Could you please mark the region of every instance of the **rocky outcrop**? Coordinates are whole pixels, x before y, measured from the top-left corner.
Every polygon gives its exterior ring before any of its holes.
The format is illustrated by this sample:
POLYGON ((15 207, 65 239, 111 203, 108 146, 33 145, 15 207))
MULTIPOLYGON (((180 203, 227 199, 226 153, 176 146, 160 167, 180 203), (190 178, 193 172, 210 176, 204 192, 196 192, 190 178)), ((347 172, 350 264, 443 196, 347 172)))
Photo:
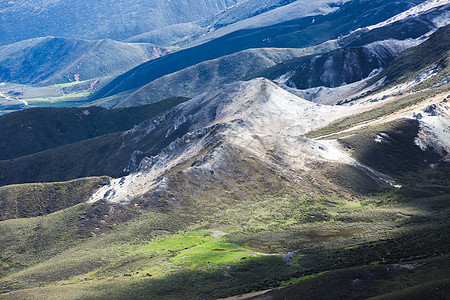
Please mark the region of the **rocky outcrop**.
POLYGON ((354 83, 367 77, 375 71, 380 70, 385 67, 391 62, 404 50, 419 43, 414 40, 399 41, 395 40, 386 40, 372 43, 363 47, 354 47, 338 49, 323 55, 314 56, 310 60, 300 65, 295 71, 290 72, 289 76, 285 76, 285 84, 291 87, 301 89, 305 89, 322 86, 327 87, 337 87, 346 84, 354 83))

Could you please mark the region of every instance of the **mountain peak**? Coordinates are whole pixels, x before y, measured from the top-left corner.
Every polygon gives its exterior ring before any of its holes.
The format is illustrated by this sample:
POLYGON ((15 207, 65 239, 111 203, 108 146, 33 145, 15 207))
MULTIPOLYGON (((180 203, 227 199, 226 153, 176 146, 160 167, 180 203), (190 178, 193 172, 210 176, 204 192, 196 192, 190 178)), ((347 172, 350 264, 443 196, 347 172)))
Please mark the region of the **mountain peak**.
MULTIPOLYGON (((217 151, 216 147, 225 143, 248 152, 264 161, 275 152, 282 152, 283 161, 303 169, 305 160, 336 160, 352 162, 351 158, 341 150, 337 143, 313 141, 302 137, 307 132, 326 125, 336 119, 350 114, 361 109, 358 105, 349 107, 320 105, 302 99, 284 90, 266 78, 257 78, 250 81, 228 84, 210 91, 177 106, 155 120, 147 121, 130 130, 124 138, 125 143, 131 141, 138 146, 140 140, 151 140, 163 136, 172 142, 150 157, 144 158, 135 172, 123 178, 111 180, 111 185, 102 187, 91 197, 90 202, 105 200, 117 203, 128 203, 140 195, 161 185, 161 180, 166 174, 205 152, 217 151)), ((214 170, 215 161, 209 163, 210 169, 214 170)), ((221 152, 215 157, 228 156, 221 152)), ((228 148, 219 147, 220 151, 228 148)))

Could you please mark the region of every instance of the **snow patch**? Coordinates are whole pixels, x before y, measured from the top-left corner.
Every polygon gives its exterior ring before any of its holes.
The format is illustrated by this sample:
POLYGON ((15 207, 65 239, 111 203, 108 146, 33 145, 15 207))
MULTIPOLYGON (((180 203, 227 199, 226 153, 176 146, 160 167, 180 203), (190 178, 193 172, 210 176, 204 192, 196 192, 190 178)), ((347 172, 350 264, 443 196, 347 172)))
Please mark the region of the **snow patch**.
POLYGON ((377 143, 390 143, 389 138, 390 140, 390 138, 389 134, 385 133, 381 133, 383 132, 379 133, 378 133, 374 140, 377 143))
POLYGON ((398 40, 394 39, 385 40, 373 42, 364 46, 368 50, 375 55, 382 59, 388 55, 395 56, 395 57, 408 48, 410 48, 419 45, 422 41, 415 39, 398 40))

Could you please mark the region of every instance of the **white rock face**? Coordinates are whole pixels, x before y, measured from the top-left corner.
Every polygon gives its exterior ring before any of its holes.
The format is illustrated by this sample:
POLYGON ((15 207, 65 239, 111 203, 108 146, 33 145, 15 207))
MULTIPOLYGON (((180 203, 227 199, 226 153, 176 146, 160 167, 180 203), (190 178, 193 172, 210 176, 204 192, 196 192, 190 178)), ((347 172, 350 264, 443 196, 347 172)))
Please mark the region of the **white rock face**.
POLYGON ((419 119, 420 125, 420 129, 419 134, 415 141, 416 144, 423 150, 431 148, 443 156, 446 161, 450 161, 450 106, 448 102, 443 102, 439 103, 433 104, 424 109, 421 113, 421 118, 419 119))
POLYGON ((232 128, 250 131, 254 134, 291 134, 302 135, 311 130, 317 129, 346 114, 347 109, 342 107, 321 106, 302 99, 280 88, 267 79, 259 78, 246 82, 239 82, 231 84, 204 94, 180 105, 179 110, 188 110, 194 107, 203 107, 192 118, 193 123, 197 125, 192 129, 197 129, 219 123, 230 123, 232 128))
MULTIPOLYGON (((159 120, 149 125, 146 130, 150 132, 168 124, 174 124, 167 130, 167 134, 181 126, 189 126, 188 133, 170 144, 157 155, 143 160, 137 171, 123 178, 112 180, 110 185, 102 187, 90 198, 89 203, 104 199, 111 202, 127 203, 132 199, 150 190, 160 188, 165 183, 164 174, 178 165, 194 157, 218 141, 244 149, 251 154, 267 162, 270 154, 277 153, 281 164, 288 165, 293 169, 306 169, 305 163, 312 160, 326 160, 352 163, 353 161, 339 146, 336 142, 321 142, 307 139, 303 135, 308 132, 324 126, 337 119, 359 111, 363 108, 357 105, 349 107, 319 105, 300 98, 282 89, 267 79, 259 78, 248 82, 236 82, 203 94, 174 108, 159 120)), ((223 147, 214 150, 215 155, 203 167, 214 170, 215 164, 220 165, 220 157, 225 155, 223 147)))

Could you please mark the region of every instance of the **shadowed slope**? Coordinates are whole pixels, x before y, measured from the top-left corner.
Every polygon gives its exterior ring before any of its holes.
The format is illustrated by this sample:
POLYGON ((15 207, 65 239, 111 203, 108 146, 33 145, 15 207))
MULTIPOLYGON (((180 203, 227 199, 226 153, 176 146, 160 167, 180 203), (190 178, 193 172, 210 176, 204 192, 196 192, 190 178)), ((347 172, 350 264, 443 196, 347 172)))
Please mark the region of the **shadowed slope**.
POLYGON ((98 107, 74 108, 34 108, 8 114, 0 117, 0 130, 2 134, 0 140, 0 161, 19 157, 80 141, 115 132, 127 130, 144 121, 160 114, 182 102, 188 98, 172 98, 154 104, 125 109, 117 109, 109 110, 98 107))

